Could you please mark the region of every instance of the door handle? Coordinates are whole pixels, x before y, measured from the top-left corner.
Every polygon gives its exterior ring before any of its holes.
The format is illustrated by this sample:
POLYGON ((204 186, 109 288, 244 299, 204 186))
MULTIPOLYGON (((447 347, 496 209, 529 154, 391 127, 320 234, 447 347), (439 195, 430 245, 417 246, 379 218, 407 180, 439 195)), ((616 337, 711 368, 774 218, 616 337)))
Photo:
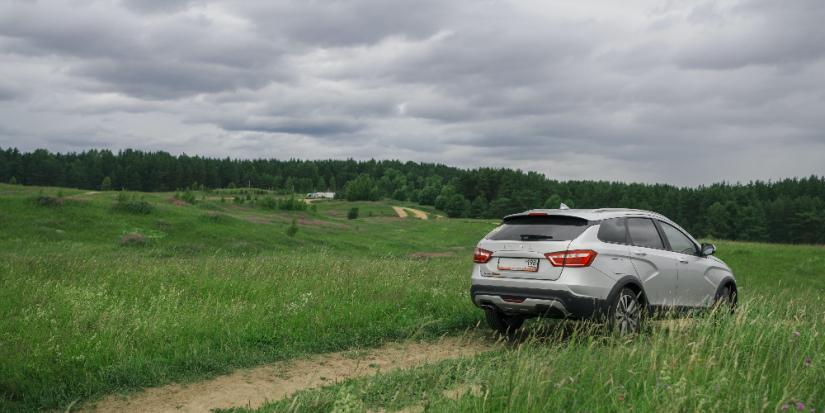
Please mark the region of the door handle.
POLYGON ((641 250, 636 250, 638 251, 634 251, 634 254, 641 256, 645 256, 646 254, 645 252, 641 250))
POLYGON ((686 264, 690 262, 685 258, 679 258, 679 262, 681 263, 685 263, 686 264))

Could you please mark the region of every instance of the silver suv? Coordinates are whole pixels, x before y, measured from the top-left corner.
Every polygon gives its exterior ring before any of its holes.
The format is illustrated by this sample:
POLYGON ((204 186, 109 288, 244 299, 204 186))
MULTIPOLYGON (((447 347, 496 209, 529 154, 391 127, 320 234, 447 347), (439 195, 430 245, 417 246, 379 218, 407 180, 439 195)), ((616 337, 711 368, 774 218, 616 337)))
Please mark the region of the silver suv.
POLYGON ((471 295, 474 304, 484 310, 489 327, 502 333, 518 329, 526 319, 535 317, 580 319, 605 317, 611 328, 622 334, 640 332, 645 314, 673 310, 685 310, 709 307, 720 301, 730 305, 735 304, 737 287, 731 270, 725 263, 714 257, 715 245, 699 244, 685 231, 666 217, 650 211, 626 209, 569 209, 562 204, 561 209, 539 209, 508 216, 480 242, 475 250, 471 295))

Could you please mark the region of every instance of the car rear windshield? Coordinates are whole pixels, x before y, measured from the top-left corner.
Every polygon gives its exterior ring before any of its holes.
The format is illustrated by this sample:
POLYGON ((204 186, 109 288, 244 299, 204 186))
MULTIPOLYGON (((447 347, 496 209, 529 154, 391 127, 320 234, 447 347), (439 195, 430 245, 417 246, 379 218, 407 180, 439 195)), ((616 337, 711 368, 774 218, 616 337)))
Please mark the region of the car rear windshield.
POLYGON ((544 241, 567 241, 575 239, 585 231, 588 226, 588 221, 580 218, 561 216, 518 216, 506 220, 489 234, 485 239, 492 240, 544 241))

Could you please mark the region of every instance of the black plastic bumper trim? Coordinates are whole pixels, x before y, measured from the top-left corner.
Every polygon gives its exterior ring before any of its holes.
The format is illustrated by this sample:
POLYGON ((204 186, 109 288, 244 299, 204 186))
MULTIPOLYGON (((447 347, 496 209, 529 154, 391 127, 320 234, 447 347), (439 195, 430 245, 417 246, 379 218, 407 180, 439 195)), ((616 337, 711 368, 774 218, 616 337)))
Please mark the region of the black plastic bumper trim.
MULTIPOLYGON (((485 285, 473 285, 471 288, 471 298, 474 304, 476 295, 486 295, 512 298, 525 299, 530 298, 544 300, 555 300, 561 302, 566 308, 570 314, 569 318, 590 318, 602 314, 606 314, 606 308, 605 301, 597 298, 592 298, 578 297, 567 291, 511 287, 505 287, 485 285)), ((549 315, 552 318, 559 315, 552 311, 549 315)))

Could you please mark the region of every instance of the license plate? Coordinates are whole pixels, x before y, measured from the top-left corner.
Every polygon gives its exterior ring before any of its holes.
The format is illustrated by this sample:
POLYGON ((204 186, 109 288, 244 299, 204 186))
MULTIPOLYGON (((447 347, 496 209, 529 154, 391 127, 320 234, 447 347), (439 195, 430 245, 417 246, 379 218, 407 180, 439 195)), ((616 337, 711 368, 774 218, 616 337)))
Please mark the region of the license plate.
POLYGON ((497 266, 498 270, 521 271, 525 271, 536 272, 538 269, 538 265, 539 259, 527 259, 505 258, 499 258, 497 266))

